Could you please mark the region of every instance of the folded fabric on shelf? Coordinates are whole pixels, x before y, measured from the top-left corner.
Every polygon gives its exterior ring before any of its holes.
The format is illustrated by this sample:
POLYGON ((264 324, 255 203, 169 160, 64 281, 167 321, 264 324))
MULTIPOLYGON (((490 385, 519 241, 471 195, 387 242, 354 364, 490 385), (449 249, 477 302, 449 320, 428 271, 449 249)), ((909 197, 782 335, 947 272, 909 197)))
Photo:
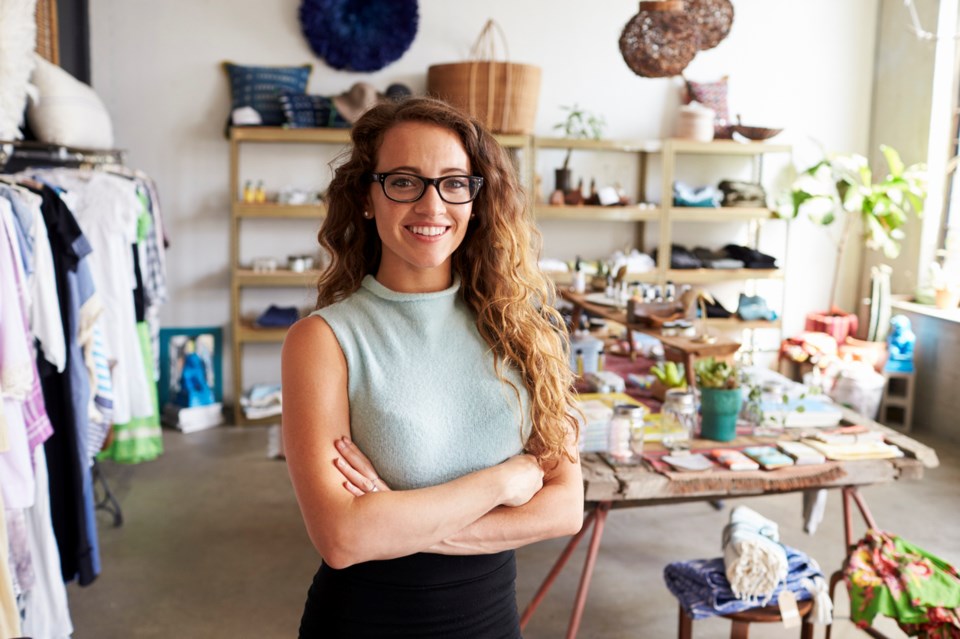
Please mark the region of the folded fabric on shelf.
POLYGON ((275 328, 288 327, 295 323, 299 318, 299 313, 296 307, 282 307, 274 305, 270 305, 254 322, 255 326, 263 328, 275 328))
POLYGON ((707 186, 696 188, 679 181, 675 181, 673 188, 673 198, 674 206, 683 207, 694 207, 719 208, 723 195, 719 189, 713 186, 707 186))
POLYGON ((722 248, 728 257, 744 262, 746 268, 761 269, 777 269, 776 258, 749 247, 740 245, 728 244, 722 248))
POLYGON ((761 184, 748 182, 729 180, 724 180, 719 183, 718 187, 723 194, 723 207, 752 207, 761 208, 766 206, 766 194, 764 189, 761 184))
MULTIPOLYGON (((673 244, 671 247, 670 269, 697 269, 703 266, 702 262, 684 246, 673 244)), ((654 261, 658 261, 658 249, 654 249, 652 255, 654 261)))

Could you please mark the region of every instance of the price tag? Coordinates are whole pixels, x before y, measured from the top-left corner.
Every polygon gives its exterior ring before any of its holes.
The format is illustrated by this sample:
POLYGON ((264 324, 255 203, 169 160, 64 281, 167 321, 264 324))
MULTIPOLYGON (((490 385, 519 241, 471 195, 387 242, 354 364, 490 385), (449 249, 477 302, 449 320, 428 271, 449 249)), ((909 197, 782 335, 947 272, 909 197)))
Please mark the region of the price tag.
POLYGON ((795 595, 791 591, 784 590, 779 596, 778 600, 782 621, 785 628, 791 628, 799 626, 801 621, 795 595))

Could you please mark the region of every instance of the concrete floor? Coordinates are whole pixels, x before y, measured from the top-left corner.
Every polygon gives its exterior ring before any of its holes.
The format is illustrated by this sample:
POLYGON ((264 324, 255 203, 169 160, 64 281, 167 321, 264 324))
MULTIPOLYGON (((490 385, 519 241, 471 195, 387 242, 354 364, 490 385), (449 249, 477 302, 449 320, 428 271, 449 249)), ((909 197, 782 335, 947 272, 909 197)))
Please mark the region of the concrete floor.
MULTIPOLYGON (((225 427, 187 435, 165 430, 166 453, 157 461, 133 467, 106 464, 103 471, 123 506, 125 523, 115 529, 106 513, 99 514, 103 573, 92 586, 68 588, 76 639, 147 638, 157 637, 236 638, 295 637, 307 587, 320 561, 305 534, 283 461, 267 459, 267 429, 225 427)), ((842 527, 838 494, 831 493, 825 522, 812 538, 801 531, 801 499, 799 494, 727 501, 722 512, 702 503, 613 511, 608 520, 579 636, 585 639, 616 639, 676 636, 676 603, 661 581, 662 567, 670 561, 720 555, 720 534, 733 505, 743 502, 779 523, 783 541, 814 556, 828 573, 840 565, 842 554, 842 527)), ((960 445, 918 436, 940 454, 941 465, 922 480, 867 488, 864 493, 880 525, 957 565, 960 560, 960 445)), ((564 637, 587 545, 583 542, 527 627, 525 639, 552 639, 564 637)), ((525 607, 566 542, 563 538, 519 549, 518 600, 525 607)), ((700 639, 729 636, 729 621, 710 619, 694 623, 694 636, 700 639)), ((798 637, 800 632, 756 625, 752 637, 798 637)), ((833 637, 863 636, 840 623, 833 637)))

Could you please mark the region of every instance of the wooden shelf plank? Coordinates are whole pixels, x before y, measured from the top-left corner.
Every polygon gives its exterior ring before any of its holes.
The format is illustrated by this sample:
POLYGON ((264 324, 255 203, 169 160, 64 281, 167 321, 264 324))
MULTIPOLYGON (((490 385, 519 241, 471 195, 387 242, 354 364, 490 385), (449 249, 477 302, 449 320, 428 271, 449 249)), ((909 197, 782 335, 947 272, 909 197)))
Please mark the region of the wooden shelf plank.
POLYGON ((231 127, 231 140, 238 142, 284 143, 339 143, 345 145, 350 144, 350 129, 324 128, 294 128, 251 126, 247 127, 231 127))
POLYGON ((574 149, 604 151, 643 152, 655 153, 661 151, 662 145, 661 140, 602 140, 535 137, 533 141, 535 147, 546 149, 574 149))
POLYGON ((239 286, 260 287, 275 287, 308 288, 315 286, 319 273, 317 269, 301 272, 297 272, 287 269, 280 269, 268 272, 257 272, 251 269, 234 269, 234 280, 239 286))
MULTIPOLYGON (((624 279, 628 282, 658 283, 658 272, 657 270, 640 273, 627 273, 624 279)), ((559 287, 563 286, 568 287, 572 284, 573 276, 573 272, 553 271, 546 271, 545 274, 559 287)))
POLYGON ((521 134, 495 134, 494 137, 501 146, 508 148, 526 148, 532 144, 532 136, 521 134))
MULTIPOLYGON (((728 318, 708 318, 706 323, 709 328, 720 330, 764 329, 765 328, 776 329, 781 327, 781 322, 779 319, 771 321, 763 320, 757 320, 751 321, 743 320, 736 316, 728 318)), ((695 323, 700 321, 695 319, 695 323)))
POLYGON ((625 221, 629 222, 642 221, 659 221, 661 216, 659 208, 640 209, 635 206, 614 207, 594 206, 568 206, 536 205, 534 209, 535 217, 540 220, 551 219, 557 219, 587 221, 625 221))
POLYGON ((322 219, 327 212, 324 204, 297 205, 281 204, 276 202, 256 203, 233 202, 233 215, 245 218, 289 218, 322 219))
POLYGON ((713 283, 729 281, 738 281, 756 279, 784 279, 782 269, 670 269, 667 274, 667 280, 679 283, 713 283))
POLYGON ((669 211, 671 222, 699 222, 718 223, 734 221, 736 222, 753 220, 780 219, 775 212, 767 208, 735 207, 702 208, 697 207, 672 207, 669 211))
POLYGON ((287 332, 288 328, 264 328, 256 327, 251 320, 243 320, 236 325, 236 339, 242 343, 274 343, 283 341, 287 332))
POLYGON ((709 142, 702 142, 672 138, 665 141, 665 146, 670 148, 677 153, 693 153, 707 155, 758 155, 770 153, 788 153, 792 151, 792 146, 760 142, 741 142, 733 140, 716 140, 709 142))

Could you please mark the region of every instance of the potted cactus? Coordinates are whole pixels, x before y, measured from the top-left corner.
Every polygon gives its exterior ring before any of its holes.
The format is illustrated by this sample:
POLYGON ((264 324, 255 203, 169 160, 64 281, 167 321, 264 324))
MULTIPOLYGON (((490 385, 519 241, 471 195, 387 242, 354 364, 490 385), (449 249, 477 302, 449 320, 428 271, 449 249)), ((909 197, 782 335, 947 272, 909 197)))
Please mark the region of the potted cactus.
POLYGON ((711 357, 696 361, 694 367, 697 384, 701 394, 701 438, 724 442, 733 440, 736 435, 736 422, 742 403, 742 398, 738 368, 725 361, 711 357))

